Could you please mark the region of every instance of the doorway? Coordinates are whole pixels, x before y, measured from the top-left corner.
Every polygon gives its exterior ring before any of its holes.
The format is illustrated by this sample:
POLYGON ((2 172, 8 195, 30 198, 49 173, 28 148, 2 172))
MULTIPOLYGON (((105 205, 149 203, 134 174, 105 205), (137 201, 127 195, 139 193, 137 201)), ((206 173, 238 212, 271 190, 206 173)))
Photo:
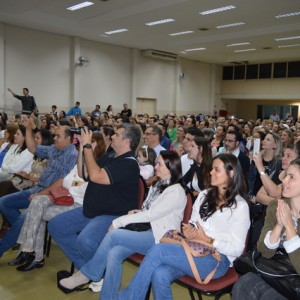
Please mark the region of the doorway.
POLYGON ((158 99, 152 98, 142 98, 138 97, 136 100, 136 105, 137 103, 136 109, 136 113, 138 114, 142 114, 146 113, 150 115, 148 116, 153 116, 156 114, 157 100, 158 99))

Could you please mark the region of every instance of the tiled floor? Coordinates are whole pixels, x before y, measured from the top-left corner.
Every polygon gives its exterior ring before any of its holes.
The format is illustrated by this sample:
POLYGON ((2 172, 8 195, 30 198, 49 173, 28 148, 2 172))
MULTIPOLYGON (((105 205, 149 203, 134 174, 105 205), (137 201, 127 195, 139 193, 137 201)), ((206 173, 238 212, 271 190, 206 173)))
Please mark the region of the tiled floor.
MULTIPOLYGON (((89 290, 81 292, 74 292, 67 295, 60 291, 56 286, 56 271, 65 269, 69 271, 70 263, 65 257, 58 247, 52 242, 50 257, 46 259, 46 264, 42 269, 38 269, 28 272, 17 272, 14 267, 7 266, 7 262, 15 258, 17 254, 16 252, 9 251, 0 258, 0 300, 63 300, 68 299, 77 300, 75 299, 94 300, 99 299, 99 294, 93 293, 89 290)), ((137 267, 128 262, 124 263, 123 279, 122 288, 128 283, 135 272, 137 267)), ((186 289, 174 283, 172 287, 173 290, 174 300, 181 300, 190 299, 188 292, 186 289)), ((225 294, 220 300, 229 300, 230 296, 225 294)), ((214 299, 211 297, 203 297, 203 299, 214 299)))

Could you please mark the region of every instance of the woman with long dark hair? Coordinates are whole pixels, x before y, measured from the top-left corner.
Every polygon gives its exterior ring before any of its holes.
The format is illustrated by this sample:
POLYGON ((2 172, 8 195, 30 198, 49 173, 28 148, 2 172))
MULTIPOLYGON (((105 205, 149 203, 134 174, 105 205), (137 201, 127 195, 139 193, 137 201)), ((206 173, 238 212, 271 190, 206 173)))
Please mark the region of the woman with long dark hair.
POLYGON ((101 298, 106 299, 116 299, 121 282, 122 276, 122 267, 123 261, 133 253, 137 253, 146 254, 151 247, 160 240, 166 230, 173 229, 179 229, 183 216, 184 209, 186 204, 186 197, 185 192, 182 186, 182 175, 180 158, 176 152, 172 151, 161 151, 155 167, 156 175, 159 179, 150 189, 147 199, 144 202, 141 210, 135 210, 131 211, 126 215, 118 218, 113 221, 110 232, 106 235, 94 256, 89 262, 81 267, 80 271, 67 278, 60 281, 61 287, 68 291, 73 290, 80 285, 87 283, 91 279, 98 282, 105 274, 104 281, 101 293, 101 298), (120 228, 133 223, 144 223, 149 222, 149 230, 138 232, 120 228))
POLYGON ((212 153, 210 143, 210 141, 203 137, 195 136, 194 140, 192 141, 190 149, 187 152, 189 159, 193 159, 194 162, 188 172, 184 175, 183 180, 193 194, 196 199, 200 191, 209 187, 210 181, 210 173, 212 165, 212 153))
MULTIPOLYGON (((194 205, 191 220, 197 227, 197 228, 189 224, 183 224, 183 233, 187 239, 198 239, 210 243, 220 253, 221 259, 213 278, 218 278, 223 276, 236 258, 241 255, 245 246, 246 236, 250 225, 249 210, 248 204, 243 197, 246 195, 245 184, 240 166, 237 158, 231 154, 222 154, 214 159, 211 174, 211 188, 200 193, 194 205)), ((171 283, 176 279, 181 277, 187 274, 194 277, 184 249, 181 245, 175 244, 166 244, 162 243, 154 246, 149 250, 132 281, 119 295, 119 299, 133 300, 138 299, 144 299, 151 283, 154 296, 154 299, 172 299, 171 283)), ((194 257, 194 261, 202 279, 206 277, 217 265, 217 261, 210 255, 200 257, 194 257)))
POLYGON ((25 137, 26 130, 23 125, 19 125, 19 126, 14 136, 14 144, 10 148, 4 157, 2 165, 0 169, 0 181, 9 180, 13 173, 17 173, 21 171, 30 171, 33 157, 33 155, 27 148, 25 137))

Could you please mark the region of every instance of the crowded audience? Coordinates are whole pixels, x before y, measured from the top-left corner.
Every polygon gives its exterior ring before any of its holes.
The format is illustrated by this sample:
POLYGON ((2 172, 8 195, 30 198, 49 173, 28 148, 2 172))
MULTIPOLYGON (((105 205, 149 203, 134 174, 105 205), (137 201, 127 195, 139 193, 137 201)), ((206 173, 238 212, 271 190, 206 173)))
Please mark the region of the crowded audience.
MULTIPOLYGON (((43 255, 44 235, 47 221, 49 233, 58 246, 79 272, 72 274, 61 280, 61 289, 70 292, 92 281, 91 285, 101 281, 102 291, 99 299, 144 299, 150 285, 155 299, 172 299, 171 282, 185 274, 194 277, 181 246, 163 244, 158 241, 168 229, 179 229, 188 238, 195 235, 210 242, 220 252, 221 260, 213 278, 223 277, 244 248, 251 249, 258 247, 264 256, 271 257, 276 247, 283 244, 294 263, 300 250, 299 233, 294 225, 299 220, 297 198, 288 188, 294 177, 298 177, 300 146, 300 122, 289 115, 280 117, 276 111, 268 119, 246 120, 235 117, 197 114, 177 115, 173 112, 166 115, 137 114, 124 102, 122 111, 116 112, 109 104, 104 112, 98 104, 88 112, 83 112, 78 101, 66 112, 55 105, 50 106, 49 113, 39 114, 34 110, 32 114, 8 116, 0 112, 0 209, 2 224, 0 231, 0 257, 17 243, 21 247, 15 259, 7 262, 10 266, 16 266, 18 271, 28 271, 43 268, 46 260, 43 255), (145 258, 129 285, 119 293, 123 259, 134 253, 142 253, 145 258), (66 188, 75 202, 70 206, 54 205, 50 191, 62 186, 66 188), (185 197, 183 190, 192 194, 194 204, 191 220, 196 227, 189 224, 180 225, 183 215, 185 197), (147 198, 141 208, 137 207, 138 184, 140 176, 145 180, 147 198), (144 232, 136 232, 120 228, 130 223, 145 223, 149 224, 144 232), (173 200, 158 215, 156 206, 162 208, 170 192, 173 200), (254 151, 254 139, 260 139, 259 150, 254 151), (166 218, 176 215, 176 222, 168 222, 166 218), (157 231, 157 223, 162 223, 163 230, 157 231), (249 232, 248 245, 244 243, 249 232), (126 250, 118 253, 119 246, 126 250), (116 258, 119 263, 113 263, 116 258)), ((249 280, 255 284, 262 284, 261 279, 248 274, 234 287, 234 300, 250 292, 249 280)), ((208 267, 211 256, 194 259, 203 280, 210 271, 208 267)))

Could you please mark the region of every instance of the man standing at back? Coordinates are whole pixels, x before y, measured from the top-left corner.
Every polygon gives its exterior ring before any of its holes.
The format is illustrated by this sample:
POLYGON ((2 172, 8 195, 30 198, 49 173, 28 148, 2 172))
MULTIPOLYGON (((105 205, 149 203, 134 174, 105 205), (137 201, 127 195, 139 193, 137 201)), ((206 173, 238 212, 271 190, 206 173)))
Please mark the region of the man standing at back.
POLYGON ((71 116, 82 115, 82 112, 80 106, 80 102, 77 101, 75 104, 75 106, 71 108, 67 114, 67 116, 71 116))
POLYGON ((86 263, 91 259, 102 240, 105 236, 109 227, 114 219, 121 215, 127 214, 129 210, 137 208, 137 200, 139 180, 139 167, 135 157, 135 151, 140 143, 141 131, 138 126, 124 123, 118 127, 116 134, 112 136, 112 147, 115 151, 115 155, 105 155, 97 161, 95 161, 91 147, 91 142, 92 132, 83 128, 79 137, 80 143, 80 153, 78 157, 78 168, 79 174, 81 177, 82 157, 82 151, 84 155, 87 175, 88 184, 84 198, 83 206, 61 214, 51 220, 48 224, 48 229, 50 234, 63 251, 66 256, 72 261, 77 269, 86 263))
POLYGON ((23 96, 20 96, 16 94, 9 88, 7 90, 16 98, 20 100, 22 104, 22 113, 29 115, 30 114, 34 111, 37 110, 37 106, 34 97, 29 95, 29 91, 28 88, 23 88, 23 96))
POLYGON ((123 109, 120 114, 121 117, 129 119, 129 117, 133 116, 132 115, 132 113, 131 109, 128 108, 128 104, 126 103, 123 104, 123 109))

